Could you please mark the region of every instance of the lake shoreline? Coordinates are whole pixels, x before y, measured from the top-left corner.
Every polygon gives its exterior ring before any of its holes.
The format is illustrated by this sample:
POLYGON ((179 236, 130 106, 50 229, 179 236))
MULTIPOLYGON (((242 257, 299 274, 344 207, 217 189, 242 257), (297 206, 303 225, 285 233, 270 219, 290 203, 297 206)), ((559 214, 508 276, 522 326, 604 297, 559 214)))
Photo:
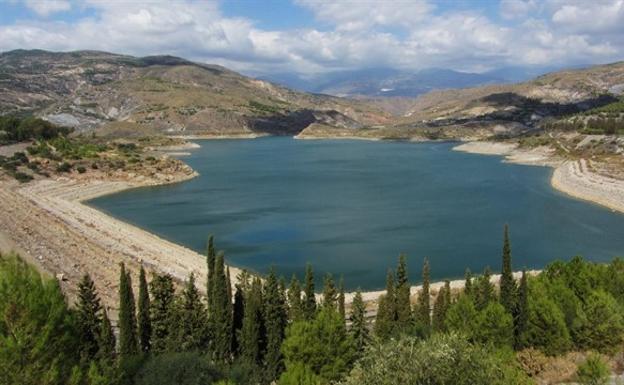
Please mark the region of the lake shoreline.
POLYGON ((555 155, 553 149, 546 147, 539 147, 532 149, 521 149, 515 143, 492 142, 466 142, 453 148, 453 150, 476 154, 504 156, 504 162, 527 165, 551 167, 553 171, 550 181, 551 186, 556 190, 573 197, 579 199, 603 206, 617 212, 624 213, 624 181, 598 174, 591 169, 588 161, 584 159, 574 160, 563 159, 555 155))
MULTIPOLYGON (((7 241, 0 245, 0 249, 13 248, 27 255, 29 261, 33 261, 43 270, 60 279, 63 287, 71 293, 83 273, 88 272, 104 285, 101 289, 104 303, 113 309, 116 304, 116 288, 118 276, 118 263, 124 262, 130 271, 136 273, 141 263, 152 272, 168 273, 181 283, 192 271, 198 278, 198 286, 203 290, 205 283, 205 257, 183 246, 171 242, 87 205, 85 201, 134 188, 184 182, 199 175, 187 165, 184 171, 172 176, 156 179, 137 176, 120 179, 104 175, 50 179, 20 185, 13 183, 3 183, 0 187, 0 207, 15 221, 0 220, 0 233, 7 241), (61 242, 66 238, 74 241, 61 242)), ((551 182, 555 188, 571 195, 577 190, 565 191, 569 185, 579 186, 568 171, 571 163, 552 159, 543 149, 530 152, 519 150, 512 145, 503 143, 468 142, 457 146, 453 150, 503 156, 510 162, 555 167, 551 182)), ((362 293, 366 302, 375 303, 384 290, 371 290, 362 293)), ((457 290, 463 288, 464 280, 452 280, 451 287, 457 290)), ((431 285, 432 292, 437 291, 445 282, 438 282, 431 285)), ((233 279, 241 269, 230 267, 233 279)), ((420 290, 420 286, 412 286, 411 291, 414 295, 420 290)), ((354 293, 346 293, 347 303, 352 300, 354 293)), ((497 275, 492 275, 493 283, 498 281, 497 275)), ((187 148, 198 148, 196 143, 187 148)))
MULTIPOLYGON (((0 210, 7 214, 0 219, 0 250, 7 253, 13 251, 23 254, 25 259, 41 271, 57 278, 70 300, 75 300, 78 281, 88 272, 98 284, 98 291, 105 306, 112 311, 113 319, 116 315, 119 263, 123 262, 136 279, 140 265, 144 266, 149 273, 169 274, 178 282, 184 282, 191 272, 196 276, 198 289, 205 292, 206 278, 205 256, 91 207, 83 202, 94 198, 135 188, 177 183, 189 180, 199 175, 188 167, 182 171, 161 179, 139 177, 111 178, 104 175, 75 176, 41 180, 22 185, 11 182, 0 183, 0 210)), ((233 283, 241 270, 230 265, 230 271, 233 283)))

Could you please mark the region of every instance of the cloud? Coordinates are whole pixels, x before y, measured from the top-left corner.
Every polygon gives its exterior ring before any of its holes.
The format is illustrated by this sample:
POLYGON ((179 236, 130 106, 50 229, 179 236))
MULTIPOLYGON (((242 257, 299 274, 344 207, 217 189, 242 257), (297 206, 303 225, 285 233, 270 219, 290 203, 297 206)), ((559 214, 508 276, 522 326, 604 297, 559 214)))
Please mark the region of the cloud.
POLYGON ((63 11, 67 11, 71 9, 71 3, 67 0, 26 0, 25 5, 36 13, 40 16, 46 17, 54 13, 63 11))
POLYGON ((603 33, 624 32, 624 0, 609 1, 599 0, 589 6, 586 2, 582 3, 573 3, 565 4, 560 7, 553 13, 552 18, 553 23, 564 28, 566 31, 574 33, 603 33))
POLYGON ((537 11, 538 7, 538 4, 536 0, 502 0, 500 3, 500 12, 502 17, 507 20, 524 18, 531 13, 537 11))
MULTIPOLYGON (((94 49, 136 55, 171 54, 198 61, 220 64, 246 73, 288 72, 313 73, 339 69, 386 67, 414 70, 431 67, 442 67, 463 70, 484 70, 509 65, 563 65, 597 63, 620 59, 624 50, 624 0, 599 0, 593 5, 581 0, 502 0, 499 11, 503 19, 513 17, 513 21, 496 20, 477 10, 437 8, 428 1, 328 2, 297 0, 297 4, 313 12, 320 25, 315 27, 284 29, 259 28, 251 19, 223 15, 220 1, 175 0, 173 7, 171 1, 157 0, 135 1, 77 0, 70 5, 76 10, 83 10, 84 16, 71 20, 52 17, 16 21, 0 26, 0 51, 21 48, 38 48, 56 50, 94 49)), ((41 15, 62 12, 64 5, 42 6, 43 2, 35 2, 41 15)))
POLYGON ((378 26, 408 26, 420 21, 432 11, 434 7, 426 0, 403 1, 399 0, 387 0, 374 2, 368 1, 356 1, 296 0, 297 3, 313 11, 318 19, 335 25, 338 30, 352 31, 372 28, 378 26))

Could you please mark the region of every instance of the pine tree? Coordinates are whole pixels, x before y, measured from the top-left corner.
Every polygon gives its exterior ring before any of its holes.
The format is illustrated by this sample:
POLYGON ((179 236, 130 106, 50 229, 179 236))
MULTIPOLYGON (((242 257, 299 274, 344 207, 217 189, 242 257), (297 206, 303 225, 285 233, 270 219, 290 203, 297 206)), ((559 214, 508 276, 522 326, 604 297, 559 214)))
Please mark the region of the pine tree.
POLYGON ((239 341, 240 355, 244 362, 253 366, 259 366, 262 362, 263 331, 263 320, 262 309, 263 305, 262 290, 262 285, 258 277, 253 279, 250 290, 246 293, 244 305, 244 316, 242 326, 239 335, 239 341))
POLYGON ((500 302, 510 315, 515 315, 516 311, 516 298, 517 290, 516 283, 513 276, 511 261, 511 248, 509 238, 508 225, 505 225, 504 230, 504 242, 502 256, 502 271, 500 281, 500 302))
POLYGON ((424 259, 422 277, 423 281, 422 288, 419 294, 418 301, 416 308, 415 321, 418 329, 425 335, 429 333, 431 325, 431 316, 430 293, 429 286, 430 288, 430 271, 429 260, 424 259))
POLYGON ((406 330, 410 327, 412 320, 410 297, 410 286, 408 278, 406 259, 406 255, 402 254, 400 255, 396 275, 396 298, 397 320, 397 327, 401 330, 406 330))
POLYGON ((351 327, 349 331, 355 343, 358 352, 363 352, 364 348, 367 344, 369 340, 369 335, 366 320, 366 310, 360 289, 359 288, 354 297, 352 304, 350 320, 351 320, 351 327))
POLYGON ((473 291, 473 278, 470 269, 466 269, 465 273, 465 277, 464 294, 465 294, 470 297, 474 294, 473 291))
POLYGON ((155 275, 150 283, 151 299, 150 306, 151 332, 151 350, 160 353, 168 351, 170 346, 170 340, 172 333, 177 326, 174 323, 174 309, 175 291, 172 276, 168 275, 155 275))
POLYGON ((150 348, 151 330, 150 309, 150 301, 145 271, 142 265, 140 269, 139 286, 138 311, 138 330, 140 347, 142 352, 149 352, 150 348))
POLYGON ((102 307, 93 282, 88 274, 85 274, 78 286, 79 291, 76 315, 77 327, 80 340, 81 354, 84 359, 90 360, 94 358, 98 352, 99 348, 99 338, 102 320, 101 315, 102 307))
POLYGON ((240 351, 240 331, 242 328, 244 317, 245 301, 244 296, 243 289, 240 284, 236 284, 236 290, 234 295, 233 314, 233 322, 232 345, 232 350, 233 354, 238 355, 240 351))
POLYGON ((522 341, 522 337, 526 332, 528 326, 529 312, 529 308, 528 285, 526 271, 523 270, 518 292, 518 310, 515 319, 515 330, 514 337, 515 341, 514 345, 517 350, 524 348, 522 341))
POLYGON ((395 286, 394 275, 391 269, 389 269, 387 274, 386 285, 386 293, 379 298, 378 310, 374 327, 375 333, 379 338, 384 339, 388 338, 393 335, 396 329, 396 298, 394 290, 395 286))
POLYGON ((477 310, 482 310, 486 308, 489 303, 495 300, 495 294, 494 287, 491 282, 491 273, 489 267, 485 268, 483 276, 479 277, 478 283, 478 287, 476 289, 476 294, 475 303, 477 310))
POLYGON ((197 289, 195 282, 194 274, 191 273, 179 300, 178 309, 172 318, 176 320, 175 325, 171 332, 176 334, 176 338, 173 341, 175 345, 170 350, 183 351, 200 351, 206 348, 207 340, 207 323, 206 310, 202 302, 200 293, 197 289))
POLYGON ((346 327, 346 321, 345 300, 344 279, 341 275, 341 277, 339 283, 338 304, 338 311, 343 321, 343 325, 344 323, 346 327))
POLYGON ((432 325, 434 330, 440 332, 446 331, 446 315, 448 310, 450 306, 451 301, 450 282, 446 279, 444 287, 440 288, 434 304, 433 313, 432 325))
POLYGON ((304 300, 303 306, 304 312, 304 316, 306 320, 311 320, 315 317, 316 313, 316 303, 314 283, 314 276, 312 266, 307 263, 305 277, 304 300))
POLYGON ((120 342, 119 351, 122 356, 136 354, 138 351, 137 330, 137 326, 135 310, 135 302, 131 282, 130 272, 126 272, 124 264, 121 263, 119 294, 120 301, 119 310, 119 338, 120 342))
POLYGON ((336 310, 337 298, 337 292, 333 278, 333 276, 329 273, 327 273, 324 280, 323 295, 323 304, 322 302, 323 307, 326 307, 331 309, 336 310))
POLYGON ((271 269, 265 283, 264 310, 264 316, 266 335, 266 348, 264 360, 265 372, 265 377, 268 382, 275 381, 283 370, 283 358, 280 349, 284 338, 287 316, 275 272, 271 269))
POLYGON ((293 322, 298 321, 303 319, 304 315, 303 303, 302 303, 300 283, 294 274, 293 274, 290 285, 288 291, 289 317, 290 321, 293 322))
POLYGON ((212 320, 213 332, 214 352, 216 360, 220 362, 228 362, 231 357, 232 333, 232 303, 228 299, 227 281, 225 271, 224 256, 221 251, 216 257, 212 284, 213 302, 214 307, 212 320))
POLYGON ((109 318, 105 309, 103 309, 102 316, 99 339, 99 349, 97 357, 101 360, 108 361, 112 361, 115 355, 116 341, 112 326, 109 318))

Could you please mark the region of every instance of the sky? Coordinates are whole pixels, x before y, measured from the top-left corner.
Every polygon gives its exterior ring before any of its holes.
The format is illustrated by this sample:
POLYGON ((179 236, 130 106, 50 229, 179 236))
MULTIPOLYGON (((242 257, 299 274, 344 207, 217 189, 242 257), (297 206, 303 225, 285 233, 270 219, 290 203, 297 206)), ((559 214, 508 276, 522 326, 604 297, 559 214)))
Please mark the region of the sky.
POLYGON ((219 64, 244 73, 260 74, 281 73, 315 74, 338 70, 353 70, 371 68, 391 68, 412 71, 428 68, 447 68, 461 71, 480 72, 508 66, 533 67, 560 67, 607 63, 624 59, 624 0, 379 0, 375 1, 277 0, 146 0, 0 0, 0 51, 35 48, 57 51, 89 49, 140 56, 162 54, 174 55, 201 62, 219 64))

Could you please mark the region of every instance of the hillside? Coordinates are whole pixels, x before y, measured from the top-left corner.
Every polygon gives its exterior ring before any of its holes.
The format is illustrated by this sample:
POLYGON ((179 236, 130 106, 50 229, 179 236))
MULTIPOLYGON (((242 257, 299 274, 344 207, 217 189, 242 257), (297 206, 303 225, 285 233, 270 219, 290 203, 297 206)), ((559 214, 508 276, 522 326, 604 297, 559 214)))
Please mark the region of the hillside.
MULTIPOLYGON (((97 130, 100 135, 137 136, 154 134, 224 136, 251 136, 267 134, 294 135, 301 137, 356 137, 406 139, 482 139, 494 136, 514 136, 535 131, 555 121, 617 102, 624 91, 624 62, 550 73, 527 82, 447 90, 435 90, 415 98, 384 98, 357 100, 295 91, 266 81, 249 78, 220 66, 201 64, 170 56, 135 57, 94 51, 59 53, 36 50, 17 50, 0 54, 0 114, 18 113, 33 113, 55 123, 74 127, 81 131, 97 130)), ((396 87, 413 87, 411 82, 399 83, 396 87)), ((437 82, 448 83, 443 73, 437 82)))
POLYGON ((170 56, 134 57, 94 51, 59 53, 36 50, 17 50, 0 54, 0 114, 17 113, 34 113, 56 123, 74 127, 81 131, 87 131, 97 128, 99 132, 125 136, 158 133, 192 135, 223 135, 296 134, 310 124, 316 122, 351 130, 368 125, 389 122, 389 115, 368 103, 297 92, 263 81, 251 79, 219 66, 200 64, 170 56))
POLYGON ((515 133, 536 128, 547 118, 557 118, 609 104, 617 100, 624 90, 624 62, 591 67, 586 69, 562 71, 544 75, 528 82, 506 85, 495 85, 459 90, 433 91, 416 99, 413 105, 405 111, 401 124, 406 125, 452 126, 468 128, 478 125, 489 127, 498 125, 501 133, 515 133))

